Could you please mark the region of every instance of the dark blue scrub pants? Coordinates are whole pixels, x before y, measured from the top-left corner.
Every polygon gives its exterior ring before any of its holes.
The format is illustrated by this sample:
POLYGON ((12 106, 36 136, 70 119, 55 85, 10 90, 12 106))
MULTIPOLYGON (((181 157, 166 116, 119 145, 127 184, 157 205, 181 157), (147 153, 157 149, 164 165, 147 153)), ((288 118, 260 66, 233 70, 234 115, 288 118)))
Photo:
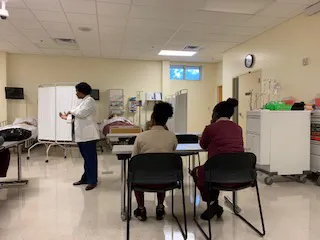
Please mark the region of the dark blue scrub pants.
POLYGON ((84 172, 81 178, 81 182, 83 182, 87 184, 97 184, 98 173, 98 169, 97 152, 96 147, 97 141, 89 141, 87 142, 82 142, 78 143, 78 146, 81 154, 84 160, 84 172))

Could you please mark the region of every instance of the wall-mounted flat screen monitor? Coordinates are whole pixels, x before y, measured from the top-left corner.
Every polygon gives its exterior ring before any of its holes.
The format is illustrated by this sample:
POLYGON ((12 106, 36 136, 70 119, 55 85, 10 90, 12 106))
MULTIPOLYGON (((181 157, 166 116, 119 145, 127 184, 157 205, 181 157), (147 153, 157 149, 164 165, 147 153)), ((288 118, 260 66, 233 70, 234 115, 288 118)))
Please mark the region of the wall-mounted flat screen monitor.
POLYGON ((91 93, 91 97, 95 100, 99 100, 100 98, 100 96, 99 89, 92 89, 91 93))
POLYGON ((22 88, 9 87, 5 87, 5 93, 6 99, 24 99, 24 89, 22 88))

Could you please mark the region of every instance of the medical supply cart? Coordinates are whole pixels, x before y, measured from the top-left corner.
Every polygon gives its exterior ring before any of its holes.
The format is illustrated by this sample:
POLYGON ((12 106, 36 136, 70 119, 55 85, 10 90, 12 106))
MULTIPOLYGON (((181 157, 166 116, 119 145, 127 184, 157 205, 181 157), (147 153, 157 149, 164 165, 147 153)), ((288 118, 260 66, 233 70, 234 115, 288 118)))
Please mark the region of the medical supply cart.
POLYGON ((311 155, 310 159, 311 165, 311 170, 312 172, 317 174, 318 175, 317 184, 320 185, 320 111, 318 110, 312 112, 311 117, 311 155))
POLYGON ((267 185, 271 185, 273 182, 273 177, 277 175, 286 176, 296 176, 298 181, 302 183, 306 182, 306 177, 310 170, 310 127, 311 111, 279 111, 257 110, 247 112, 246 148, 257 156, 257 170, 268 175, 264 180, 267 185))

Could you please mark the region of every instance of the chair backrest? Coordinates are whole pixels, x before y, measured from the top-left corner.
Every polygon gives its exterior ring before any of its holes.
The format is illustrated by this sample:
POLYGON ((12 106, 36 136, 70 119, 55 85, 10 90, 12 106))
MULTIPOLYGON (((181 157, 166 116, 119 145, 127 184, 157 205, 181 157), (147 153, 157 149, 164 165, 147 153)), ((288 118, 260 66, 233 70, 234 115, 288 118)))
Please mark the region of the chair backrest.
POLYGON ((134 184, 158 184, 175 183, 179 181, 183 180, 183 175, 182 160, 180 156, 173 153, 149 153, 147 154, 141 154, 134 157, 129 161, 128 176, 128 181, 134 184))
POLYGON ((179 144, 187 144, 198 143, 199 141, 199 137, 195 135, 189 134, 186 134, 182 135, 176 135, 177 139, 179 144))
POLYGON ((128 143, 128 145, 134 145, 134 144, 136 137, 136 136, 129 138, 128 143))
POLYGON ((215 156, 211 158, 206 162, 204 166, 205 176, 205 182, 209 183, 228 184, 232 184, 236 183, 239 184, 243 183, 254 182, 257 176, 256 171, 256 157, 253 153, 245 152, 240 153, 230 153, 222 154, 215 156))

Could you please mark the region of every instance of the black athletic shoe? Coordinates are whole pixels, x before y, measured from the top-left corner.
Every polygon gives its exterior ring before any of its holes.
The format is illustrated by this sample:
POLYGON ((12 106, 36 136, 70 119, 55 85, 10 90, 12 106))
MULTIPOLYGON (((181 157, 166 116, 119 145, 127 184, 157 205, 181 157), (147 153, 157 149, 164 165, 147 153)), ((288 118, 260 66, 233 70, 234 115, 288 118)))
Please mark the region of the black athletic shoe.
POLYGON ((134 212, 134 216, 139 220, 142 221, 146 221, 147 219, 147 215, 146 208, 140 209, 141 208, 137 208, 134 212))
POLYGON ((206 210, 201 214, 200 218, 207 221, 212 219, 215 216, 217 216, 218 219, 221 218, 221 217, 223 213, 223 208, 219 205, 216 203, 212 203, 214 204, 211 204, 207 210, 206 210))
POLYGON ((158 220, 162 220, 165 214, 165 210, 163 205, 161 206, 157 206, 156 211, 156 219, 158 220))

